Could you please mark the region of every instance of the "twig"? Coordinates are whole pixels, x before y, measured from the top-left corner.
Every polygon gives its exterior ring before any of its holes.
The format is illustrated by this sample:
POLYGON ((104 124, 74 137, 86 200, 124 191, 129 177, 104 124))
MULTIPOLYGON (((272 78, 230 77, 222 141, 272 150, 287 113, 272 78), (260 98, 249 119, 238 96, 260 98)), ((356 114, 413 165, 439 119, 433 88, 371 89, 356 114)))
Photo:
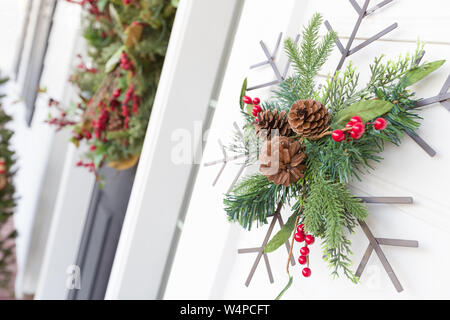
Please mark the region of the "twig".
MULTIPOLYGON (((290 263, 291 258, 293 253, 293 248, 295 236, 295 229, 291 240, 289 254, 288 253, 288 258, 286 268, 287 273, 290 275, 289 271, 290 263)), ((300 218, 300 214, 296 219, 295 226, 297 226, 300 218)))

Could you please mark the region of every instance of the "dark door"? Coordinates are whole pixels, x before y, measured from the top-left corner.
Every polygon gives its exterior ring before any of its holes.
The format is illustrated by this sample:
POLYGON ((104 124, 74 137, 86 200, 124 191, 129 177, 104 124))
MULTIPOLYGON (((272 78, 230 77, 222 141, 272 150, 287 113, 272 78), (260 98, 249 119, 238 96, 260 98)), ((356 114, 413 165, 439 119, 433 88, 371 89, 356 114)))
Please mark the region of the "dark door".
POLYGON ((76 264, 80 268, 81 282, 81 289, 77 289, 69 290, 68 299, 73 300, 98 299, 104 299, 123 223, 125 216, 130 195, 136 172, 136 166, 130 169, 122 171, 118 171, 107 167, 101 169, 100 174, 105 176, 105 187, 102 189, 96 184, 92 197, 84 229, 76 264))

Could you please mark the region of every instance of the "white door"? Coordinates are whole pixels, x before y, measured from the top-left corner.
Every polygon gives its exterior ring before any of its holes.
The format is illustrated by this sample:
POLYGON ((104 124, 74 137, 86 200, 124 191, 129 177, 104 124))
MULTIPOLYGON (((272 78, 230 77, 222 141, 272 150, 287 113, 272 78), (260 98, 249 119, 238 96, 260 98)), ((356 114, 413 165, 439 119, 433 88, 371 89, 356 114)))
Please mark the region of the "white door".
MULTIPOLYGON (((431 158, 410 137, 404 137, 401 147, 388 146, 383 154, 385 160, 380 163, 373 174, 366 175, 363 182, 351 185, 355 194, 362 196, 412 196, 415 203, 404 205, 369 205, 370 215, 367 222, 376 237, 419 240, 419 248, 407 248, 383 246, 383 250, 404 288, 403 293, 397 293, 376 255, 372 253, 358 286, 343 277, 333 280, 322 255, 319 241, 313 245, 311 255, 312 277, 304 279, 298 264, 290 270, 295 282, 283 298, 290 299, 313 299, 380 298, 397 299, 420 298, 448 298, 450 258, 446 253, 450 234, 450 150, 448 124, 450 120, 450 112, 437 103, 419 111, 424 119, 418 134, 436 150, 437 155, 431 158)), ((257 253, 237 254, 239 248, 260 247, 268 226, 249 232, 228 222, 223 209, 223 198, 239 169, 236 165, 228 164, 216 186, 211 186, 221 166, 201 167, 196 180, 186 217, 179 225, 181 234, 164 295, 165 299, 273 299, 287 283, 286 266, 287 253, 284 246, 268 256, 273 274, 274 284, 270 284, 264 261, 260 262, 248 288, 244 285, 257 253)), ((265 0, 246 0, 219 99, 204 153, 202 163, 222 158, 222 151, 217 142, 219 138, 226 145, 230 140, 234 122, 240 119, 237 101, 243 79, 248 76, 250 85, 267 82, 275 78, 269 66, 251 71, 249 66, 265 59, 258 41, 263 40, 272 51, 280 31, 293 38, 314 13, 319 11, 338 33, 345 46, 358 16, 348 0, 285 1, 265 0)), ((357 45, 395 22, 399 24, 399 28, 350 57, 361 72, 362 82, 367 78, 368 68, 374 57, 383 53, 392 58, 415 50, 417 38, 427 43, 425 60, 450 59, 450 3, 445 0, 430 0, 425 3, 418 0, 397 0, 364 19, 355 41, 357 45)), ((416 88, 419 97, 427 98, 438 94, 450 72, 450 62, 416 88)), ((356 269, 368 245, 368 240, 359 228, 352 238, 354 269, 356 269)), ((340 57, 337 48, 321 73, 333 73, 340 57)), ((265 98, 270 94, 267 89, 253 91, 251 95, 265 98)), ((285 59, 280 51, 280 65, 284 65, 285 59)), ((283 217, 287 219, 290 210, 285 210, 283 217)), ((378 2, 372 0, 370 8, 378 2)))

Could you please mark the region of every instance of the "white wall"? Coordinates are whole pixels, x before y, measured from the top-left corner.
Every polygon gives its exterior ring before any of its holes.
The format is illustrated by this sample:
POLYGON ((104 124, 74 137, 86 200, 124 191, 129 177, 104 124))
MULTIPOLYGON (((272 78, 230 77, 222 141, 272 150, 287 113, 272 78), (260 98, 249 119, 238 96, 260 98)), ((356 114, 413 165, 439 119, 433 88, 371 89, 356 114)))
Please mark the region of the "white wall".
POLYGON ((26 0, 17 0, 13 1, 5 0, 0 0, 0 42, 2 44, 2 48, 0 51, 0 70, 5 73, 11 73, 17 52, 15 50, 18 44, 20 38, 19 35, 22 25, 22 21, 25 11, 25 4, 26 0))
MULTIPOLYGON (((332 280, 326 263, 322 261, 320 243, 312 246, 311 259, 312 277, 304 279, 298 265, 291 269, 295 283, 285 295, 285 299, 347 299, 390 299, 449 298, 450 277, 446 274, 450 266, 450 258, 445 254, 450 236, 450 201, 447 194, 450 187, 450 146, 448 142, 450 135, 447 124, 450 119, 450 113, 438 104, 425 108, 419 113, 424 117, 423 124, 418 133, 437 150, 437 155, 432 159, 409 138, 405 137, 400 147, 388 146, 383 154, 385 159, 372 174, 365 176, 362 182, 351 185, 357 195, 384 196, 413 196, 413 205, 370 205, 370 215, 367 222, 377 237, 419 240, 419 249, 387 247, 383 249, 405 290, 400 294, 396 292, 377 257, 373 253, 358 286, 343 278, 332 280)), ((287 253, 283 247, 269 256, 276 283, 270 285, 263 261, 259 266, 248 289, 244 285, 256 254, 237 255, 237 249, 260 246, 267 228, 246 232, 238 226, 228 224, 221 200, 239 167, 228 166, 215 189, 211 185, 220 167, 202 168, 197 179, 167 288, 165 298, 220 299, 273 299, 287 283, 285 268, 287 253)), ((247 0, 212 127, 204 155, 204 161, 220 159, 222 155, 216 141, 219 137, 225 143, 232 133, 232 122, 239 118, 237 99, 242 81, 246 75, 252 84, 273 77, 269 67, 264 71, 250 71, 247 66, 264 58, 258 42, 262 39, 272 48, 279 31, 287 31, 292 37, 315 11, 321 12, 343 39, 344 46, 358 15, 348 1, 340 0, 293 1, 247 0)), ((367 77, 368 65, 375 57, 385 52, 389 57, 415 50, 417 36, 427 43, 425 60, 450 59, 450 2, 443 0, 431 0, 426 3, 416 0, 398 0, 363 21, 356 44, 397 21, 400 28, 351 57, 360 70, 363 82, 367 77)), ((435 96, 439 91, 450 72, 450 61, 441 70, 416 87, 419 97, 435 96)), ((361 230, 352 236, 355 270, 368 244, 361 230)), ((339 58, 337 49, 321 73, 333 72, 339 58)), ((267 97, 267 91, 263 90, 256 93, 262 98, 267 97)))

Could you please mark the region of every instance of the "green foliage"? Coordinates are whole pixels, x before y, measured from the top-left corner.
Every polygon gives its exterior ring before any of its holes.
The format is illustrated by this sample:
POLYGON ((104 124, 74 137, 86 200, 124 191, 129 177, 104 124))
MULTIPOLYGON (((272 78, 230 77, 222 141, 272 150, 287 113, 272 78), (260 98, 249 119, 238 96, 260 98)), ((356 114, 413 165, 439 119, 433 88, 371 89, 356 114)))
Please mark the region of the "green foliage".
POLYGON ((245 96, 247 89, 247 78, 245 78, 242 85, 241 92, 239 99, 239 103, 242 111, 244 108, 245 104, 243 100, 244 95, 245 96))
MULTIPOLYGON (((6 179, 4 187, 0 191, 0 288, 10 288, 13 274, 11 266, 15 259, 14 250, 14 239, 17 235, 16 230, 6 230, 5 225, 9 223, 14 211, 16 205, 15 190, 14 184, 12 183, 13 177, 15 173, 14 166, 16 162, 15 154, 10 145, 10 141, 13 135, 13 131, 8 128, 8 124, 12 119, 3 109, 3 108, 0 102, 0 157, 4 162, 5 173, 1 175, 0 179, 6 179)), ((6 83, 9 79, 0 77, 0 85, 6 83)))
POLYGON ((337 274, 341 268, 346 275, 353 279, 353 274, 349 268, 351 264, 348 255, 351 251, 349 250, 350 242, 347 238, 347 234, 353 232, 358 219, 363 220, 367 217, 367 209, 360 200, 356 198, 352 195, 344 184, 335 182, 325 178, 318 173, 314 173, 309 182, 310 188, 307 199, 305 201, 303 222, 307 231, 323 239, 324 256, 327 257, 331 267, 334 269, 333 274, 337 274))
POLYGON ((250 231, 254 221, 259 225, 267 223, 267 217, 272 216, 275 212, 279 202, 284 203, 288 202, 293 198, 297 197, 301 191, 301 186, 299 183, 292 185, 288 188, 271 183, 264 175, 256 174, 243 179, 239 184, 235 186, 231 193, 225 196, 224 203, 226 212, 230 221, 237 222, 250 231))
POLYGON ((276 300, 280 300, 284 294, 291 286, 293 282, 293 277, 291 276, 289 276, 288 284, 285 287, 275 299, 276 300))
POLYGON ((445 60, 438 60, 440 61, 436 61, 429 63, 427 63, 409 70, 408 71, 404 76, 402 79, 401 84, 402 86, 407 87, 412 85, 421 80, 427 76, 441 67, 445 62, 445 60))
MULTIPOLYGON (((322 23, 322 19, 321 15, 316 13, 311 20, 303 32, 302 42, 299 48, 293 39, 289 39, 285 41, 285 51, 293 65, 296 72, 295 80, 288 81, 289 85, 286 89, 292 88, 295 90, 288 90, 295 93, 295 98, 290 100, 291 104, 300 99, 305 99, 314 97, 315 85, 315 78, 320 69, 326 61, 334 46, 336 35, 334 32, 330 32, 325 35, 319 44, 319 30, 322 23)), ((277 93, 283 95, 285 87, 282 85, 277 93)))
POLYGON ((323 104, 328 106, 328 109, 331 114, 336 114, 353 103, 359 100, 360 96, 357 90, 357 88, 359 81, 359 75, 356 71, 356 69, 350 61, 344 72, 338 71, 334 77, 328 77, 327 80, 322 98, 320 99, 323 104))
POLYGON ((376 118, 382 116, 390 111, 394 106, 390 101, 378 100, 361 100, 352 104, 335 115, 334 119, 337 127, 343 128, 347 122, 354 116, 360 116, 365 123, 376 118))
POLYGON ((275 251, 287 241, 288 241, 292 233, 296 226, 295 222, 297 217, 301 213, 297 212, 294 212, 289 218, 287 222, 283 226, 279 232, 268 242, 264 249, 264 253, 269 253, 275 251))
POLYGON ((74 85, 79 88, 80 104, 75 108, 64 108, 65 119, 77 123, 70 128, 74 133, 72 140, 78 145, 80 139, 75 137, 82 135, 88 145, 97 147, 87 152, 84 157, 94 163, 96 169, 108 162, 125 160, 140 153, 144 139, 162 69, 178 2, 163 0, 137 0, 128 5, 124 5, 122 0, 102 0, 96 2, 101 14, 96 14, 91 11, 91 4, 86 3, 82 23, 84 29, 83 34, 86 40, 89 59, 86 63, 93 72, 78 67, 71 78, 74 85), (119 128, 108 129, 100 137, 94 135, 93 120, 97 120, 105 107, 110 105, 115 88, 121 89, 122 94, 117 98, 119 105, 115 110, 121 110, 127 88, 133 88, 138 104, 137 112, 131 112, 134 100, 127 102, 130 113, 128 117, 121 111, 114 112, 113 108, 108 109, 108 119, 114 119, 119 122, 119 128), (121 70, 119 65, 122 52, 132 61, 132 71, 121 70), (93 137, 88 139, 85 134, 86 130, 91 132, 93 137), (124 123, 128 121, 128 128, 124 123))

